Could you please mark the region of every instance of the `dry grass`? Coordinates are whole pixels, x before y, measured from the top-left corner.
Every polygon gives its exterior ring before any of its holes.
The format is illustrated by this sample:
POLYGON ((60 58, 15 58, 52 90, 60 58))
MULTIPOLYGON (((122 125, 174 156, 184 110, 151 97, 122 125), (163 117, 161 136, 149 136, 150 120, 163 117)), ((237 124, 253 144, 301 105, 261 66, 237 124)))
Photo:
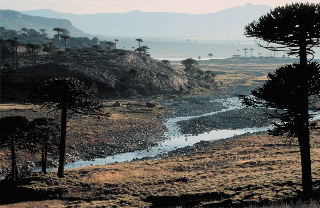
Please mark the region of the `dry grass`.
MULTIPOLYGON (((156 116, 162 114, 165 110, 159 105, 154 108, 147 108, 143 102, 138 102, 131 100, 123 100, 121 107, 111 107, 115 101, 111 100, 103 103, 104 107, 104 112, 110 114, 110 117, 102 116, 96 117, 98 116, 79 115, 75 114, 68 119, 67 138, 67 146, 72 147, 72 149, 82 148, 95 143, 127 143, 126 137, 134 138, 137 135, 145 134, 153 131, 161 133, 165 129, 156 118, 156 116)), ((39 108, 39 106, 10 103, 11 104, 0 104, 0 117, 11 116, 24 116, 31 120, 38 117, 50 117, 55 118, 58 123, 60 122, 60 111, 50 111, 44 108, 39 108)), ((9 152, 0 151, 0 168, 3 169, 8 168, 10 164, 10 156, 9 152)), ((22 150, 18 155, 19 156, 18 161, 19 163, 32 158, 39 159, 40 154, 34 155, 30 155, 22 150)), ((151 140, 154 139, 150 137, 151 140)))
MULTIPOLYGON (((66 171, 65 178, 58 179, 53 172, 46 176, 40 176, 41 180, 37 179, 23 186, 43 192, 49 189, 55 189, 64 190, 64 194, 58 195, 57 199, 64 200, 65 206, 81 201, 83 207, 94 207, 97 203, 106 207, 119 206, 125 207, 132 206, 150 206, 152 202, 171 200, 172 205, 180 205, 184 206, 189 203, 204 207, 214 205, 222 205, 227 202, 235 206, 259 203, 273 203, 288 200, 295 200, 302 192, 299 148, 296 142, 288 144, 285 138, 261 135, 257 136, 250 136, 238 139, 231 139, 216 143, 207 150, 188 155, 153 161, 147 161, 131 163, 89 167, 66 171), (190 199, 199 196, 205 196, 210 193, 210 197, 203 197, 198 201, 179 200, 186 196, 190 199), (218 194, 222 197, 211 197, 218 194)), ((320 161, 318 157, 320 146, 317 136, 319 132, 313 130, 311 155, 312 161, 312 174, 315 190, 319 190, 320 180, 320 161)))
MULTIPOLYGON (((266 75, 277 68, 282 66, 285 64, 293 63, 291 59, 282 59, 279 58, 275 59, 235 59, 215 60, 199 61, 199 68, 204 71, 209 70, 214 72, 217 74, 215 78, 216 82, 220 83, 224 86, 259 86, 267 79, 266 75)), ((183 71, 184 67, 180 62, 172 62, 171 65, 183 71)))

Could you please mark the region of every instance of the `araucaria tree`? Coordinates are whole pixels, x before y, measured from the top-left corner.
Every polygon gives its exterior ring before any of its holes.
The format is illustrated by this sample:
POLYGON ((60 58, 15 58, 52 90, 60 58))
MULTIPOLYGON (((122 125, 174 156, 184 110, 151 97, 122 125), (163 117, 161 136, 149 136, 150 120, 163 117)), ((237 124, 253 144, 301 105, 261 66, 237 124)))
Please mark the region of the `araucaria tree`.
POLYGON ((138 40, 139 47, 140 49, 140 43, 144 41, 141 39, 136 39, 137 42, 138 40))
POLYGON ((67 39, 68 39, 72 38, 68 35, 62 35, 61 38, 65 40, 65 51, 67 47, 66 46, 67 39))
POLYGON ((245 35, 248 37, 255 37, 259 45, 270 49, 267 44, 274 43, 281 46, 276 50, 291 50, 291 54, 297 54, 300 58, 300 64, 285 67, 278 69, 274 75, 269 75, 269 80, 264 87, 252 92, 255 98, 246 100, 247 104, 252 105, 255 103, 260 103, 259 100, 264 100, 267 107, 272 106, 278 109, 286 109, 284 115, 280 114, 281 121, 288 122, 286 126, 277 126, 275 133, 281 133, 289 132, 289 135, 298 137, 301 156, 303 195, 306 197, 310 196, 312 192, 311 162, 310 157, 309 120, 310 116, 308 111, 309 103, 309 97, 312 93, 313 87, 318 87, 318 81, 311 77, 313 73, 318 76, 314 71, 319 72, 319 65, 308 63, 307 58, 307 54, 313 54, 312 47, 319 45, 320 31, 320 4, 296 3, 281 7, 277 7, 265 15, 261 16, 258 21, 254 21, 245 27, 245 35), (275 86, 272 85, 279 85, 274 91, 269 91, 275 86), (289 89, 291 94, 286 94, 287 87, 292 88, 289 89), (291 74, 293 71, 298 78, 294 78, 291 74), (310 82, 314 82, 314 86, 310 86, 310 82), (261 41, 268 43, 264 46, 261 41), (282 80, 279 80, 280 72, 282 80), (291 100, 291 105, 287 99, 291 100), (283 71, 287 74, 283 75, 283 71))
POLYGON ((41 118, 36 118, 30 122, 30 131, 28 136, 29 138, 29 142, 33 143, 32 149, 37 152, 41 152, 41 156, 42 170, 43 173, 46 173, 47 161, 48 152, 53 151, 58 149, 59 139, 59 133, 60 127, 55 121, 53 118, 47 118, 43 117, 41 118))
POLYGON ((59 50, 60 52, 60 34, 61 32, 65 32, 66 30, 67 29, 59 28, 54 28, 53 30, 57 32, 58 34, 58 38, 57 36, 58 40, 58 44, 59 50))
POLYGON ((189 58, 187 59, 186 59, 182 61, 181 60, 181 65, 182 63, 185 67, 185 71, 188 72, 195 72, 195 69, 196 71, 198 65, 199 65, 198 61, 194 60, 196 59, 189 58))
POLYGON ((39 89, 35 91, 31 97, 31 101, 35 103, 43 103, 43 105, 49 107, 53 107, 61 111, 61 129, 60 148, 58 173, 58 177, 64 177, 65 152, 66 146, 66 139, 67 117, 68 113, 76 113, 85 114, 100 110, 102 106, 98 100, 94 98, 95 94, 94 90, 88 88, 85 84, 74 78, 57 78, 45 82, 39 89))
POLYGON ((27 136, 29 129, 29 122, 27 118, 19 116, 7 116, 9 117, 4 117, 0 119, 0 147, 3 148, 7 148, 11 150, 11 180, 16 181, 19 176, 19 173, 17 165, 17 161, 16 150, 25 148, 27 145, 27 136))

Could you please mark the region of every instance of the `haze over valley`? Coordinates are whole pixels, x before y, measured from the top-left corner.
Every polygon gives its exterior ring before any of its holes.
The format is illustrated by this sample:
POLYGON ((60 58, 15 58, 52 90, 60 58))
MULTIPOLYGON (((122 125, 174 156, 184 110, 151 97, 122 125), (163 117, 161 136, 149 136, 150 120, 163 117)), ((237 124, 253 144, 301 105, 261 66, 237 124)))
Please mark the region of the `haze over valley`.
MULTIPOLYGON (((116 39, 120 40, 117 44, 118 48, 129 50, 137 46, 135 39, 142 38, 144 42, 141 44, 150 47, 149 53, 155 58, 196 58, 209 59, 208 54, 212 53, 214 58, 227 58, 236 55, 246 56, 242 48, 254 48, 253 55, 257 57, 259 52, 263 56, 270 56, 270 51, 260 48, 254 43, 253 39, 246 38, 243 34, 245 25, 269 11, 272 7, 268 6, 247 4, 243 6, 239 6, 209 14, 196 14, 134 11, 123 13, 111 13, 89 14, 78 15, 69 13, 62 13, 49 9, 34 10, 17 12, 11 12, 4 10, 0 10, 1 15, 0 24, 7 29, 13 29, 18 31, 23 27, 38 30, 42 28, 46 29, 49 37, 53 37, 56 33, 51 28, 59 27, 69 29, 71 37, 97 37, 101 40, 112 41, 116 39)), ((279 53, 276 56, 280 57, 287 54, 279 53)))

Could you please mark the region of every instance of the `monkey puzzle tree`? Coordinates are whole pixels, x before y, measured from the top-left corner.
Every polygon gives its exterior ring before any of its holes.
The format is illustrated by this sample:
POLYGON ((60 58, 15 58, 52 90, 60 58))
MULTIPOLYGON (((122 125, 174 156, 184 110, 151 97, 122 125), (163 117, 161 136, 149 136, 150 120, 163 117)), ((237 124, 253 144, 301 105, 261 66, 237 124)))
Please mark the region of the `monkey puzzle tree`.
MULTIPOLYGON (((299 87, 299 94, 296 94, 294 102, 295 107, 292 113, 295 117, 295 125, 289 126, 290 130, 294 130, 299 142, 300 148, 302 172, 302 178, 303 192, 305 197, 309 197, 312 192, 311 162, 310 158, 309 119, 310 116, 308 111, 310 90, 308 87, 309 78, 307 55, 314 53, 311 48, 319 44, 320 32, 320 4, 298 3, 293 4, 288 4, 282 7, 277 7, 265 15, 261 16, 258 21, 254 21, 245 27, 245 35, 248 37, 256 37, 258 45, 270 49, 268 45, 270 43, 274 43, 280 45, 277 50, 284 50, 291 49, 290 53, 299 55, 300 59, 300 63, 299 67, 294 66, 299 73, 297 75, 299 79, 297 79, 295 85, 299 87), (267 45, 262 45, 261 41, 265 41, 267 45)), ((277 95, 265 94, 267 96, 257 97, 268 101, 277 95)), ((289 77, 291 72, 292 71, 287 71, 289 77)), ((266 92, 260 91, 262 95, 266 92)), ((275 100, 275 104, 280 101, 275 100)), ((286 86, 282 85, 280 86, 284 88, 286 86)))
POLYGON ((245 59, 246 57, 246 56, 248 48, 244 48, 243 50, 245 51, 245 59))
POLYGON ((21 38, 15 37, 12 38, 7 40, 8 43, 10 43, 12 54, 12 66, 14 63, 14 56, 16 60, 16 69, 18 69, 18 47, 21 43, 17 40, 21 38))
POLYGON ((90 113, 94 111, 100 110, 102 106, 98 100, 94 99, 95 94, 94 90, 87 87, 83 83, 78 80, 74 78, 57 78, 45 82, 43 86, 36 90, 34 92, 30 98, 33 103, 43 103, 43 105, 49 107, 53 107, 61 111, 61 129, 60 148, 58 173, 58 177, 64 177, 65 152, 66 146, 66 139, 67 117, 67 113, 78 113, 83 114, 90 113))
POLYGON ((65 40, 65 51, 66 49, 66 45, 67 39, 68 39, 72 38, 68 35, 62 35, 61 38, 65 40))
POLYGON ((36 118, 30 122, 30 126, 29 139, 32 142, 34 151, 40 151, 41 153, 42 172, 46 174, 47 161, 47 157, 49 150, 56 150, 58 146, 59 142, 58 141, 58 135, 60 128, 56 123, 54 119, 42 117, 43 118, 36 118))
POLYGON ((120 41, 117 39, 113 40, 115 41, 115 49, 117 49, 116 46, 116 42, 120 41))
POLYGON ((251 59, 252 57, 252 53, 254 49, 252 48, 248 49, 251 51, 251 59))
POLYGON ((198 61, 194 60, 196 59, 189 58, 187 59, 186 59, 182 61, 181 60, 181 65, 182 63, 185 67, 185 71, 188 72, 194 72, 196 70, 198 65, 199 65, 198 61))
POLYGON ((136 39, 137 42, 138 40, 139 47, 140 49, 140 43, 144 41, 141 39, 136 39))
MULTIPOLYGON (((32 57, 33 67, 35 66, 36 58, 36 51, 42 48, 42 46, 40 44, 36 43, 29 43, 25 46, 30 49, 31 49, 32 57)), ((37 58, 38 56, 38 51, 37 53, 37 58)))
POLYGON ((144 53, 145 55, 146 51, 146 48, 142 47, 138 47, 140 48, 136 48, 135 51, 137 51, 139 53, 144 53))
POLYGON ((11 180, 16 181, 18 177, 19 173, 17 165, 16 149, 22 149, 26 146, 27 134, 29 130, 29 122, 27 118, 19 116, 7 116, 9 117, 4 117, 0 119, 0 147, 2 147, 7 148, 11 150, 11 180))
POLYGON ((65 32, 66 30, 67 29, 59 28, 54 28, 53 30, 57 32, 58 34, 58 38, 57 36, 58 40, 58 44, 59 50, 60 52, 60 34, 61 32, 65 32))
POLYGON ((40 29, 41 33, 42 31, 42 36, 43 44, 45 41, 45 39, 48 35, 44 32, 46 32, 46 29, 40 29))

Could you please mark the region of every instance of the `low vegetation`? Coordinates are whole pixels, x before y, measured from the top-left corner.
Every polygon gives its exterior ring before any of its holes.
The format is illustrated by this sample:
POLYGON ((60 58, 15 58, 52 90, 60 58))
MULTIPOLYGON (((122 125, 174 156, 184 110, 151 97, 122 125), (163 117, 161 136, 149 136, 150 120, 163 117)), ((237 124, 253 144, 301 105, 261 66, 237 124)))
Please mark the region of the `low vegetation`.
MULTIPOLYGON (((245 136, 246 137, 214 142, 207 148, 192 154, 153 161, 144 161, 140 162, 89 167, 71 170, 66 170, 64 178, 59 179, 54 172, 47 175, 35 174, 33 176, 21 179, 15 186, 9 186, 6 181, 1 181, 1 203, 18 203, 11 206, 23 205, 31 207, 35 205, 43 206, 55 203, 59 207, 151 207, 191 207, 198 206, 202 207, 213 206, 244 206, 277 205, 281 207, 291 203, 291 207, 295 207, 294 203, 299 203, 299 197, 302 192, 299 147, 295 140, 289 140, 285 137, 274 137, 266 135, 245 136), (15 191, 19 191, 19 196, 13 196, 15 191)), ((320 146, 318 139, 320 133, 315 129, 312 133, 312 143, 311 154, 313 166, 312 173, 314 189, 316 193, 320 186, 320 161, 318 157, 320 146)), ((317 203, 318 198, 314 198, 313 204, 317 203)))

